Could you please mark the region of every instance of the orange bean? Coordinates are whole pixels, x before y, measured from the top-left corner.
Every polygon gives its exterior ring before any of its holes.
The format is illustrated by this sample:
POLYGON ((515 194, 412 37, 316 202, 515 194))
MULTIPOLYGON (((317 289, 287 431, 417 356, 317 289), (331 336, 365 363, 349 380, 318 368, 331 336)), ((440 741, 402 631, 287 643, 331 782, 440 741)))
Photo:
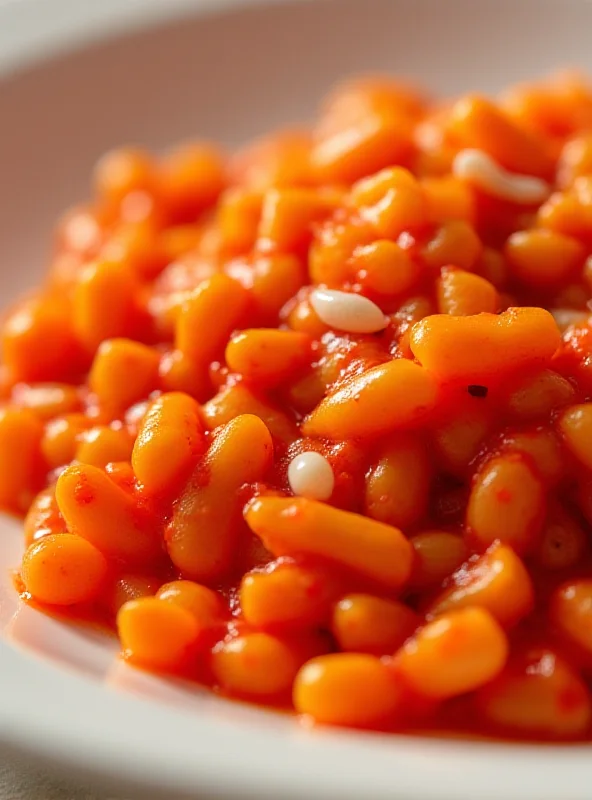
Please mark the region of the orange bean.
POLYGON ((417 614, 401 602, 364 594, 349 594, 342 598, 334 607, 331 624, 331 630, 341 650, 382 655, 390 654, 400 647, 421 623, 417 614))
POLYGON ((247 508, 245 516, 249 527, 261 538, 268 549, 278 556, 299 553, 322 557, 333 561, 393 589, 401 588, 409 578, 412 567, 412 548, 398 529, 356 514, 337 509, 316 501, 303 498, 289 498, 259 497, 247 508))
POLYGON ((239 599, 244 618, 248 624, 258 628, 283 630, 287 628, 294 628, 318 625, 328 620, 330 612, 330 605, 336 590, 336 582, 327 570, 309 567, 288 561, 271 562, 264 570, 257 570, 246 574, 241 581, 239 599))
POLYGON ((230 369, 240 374, 246 379, 261 385, 272 386, 282 382, 311 362, 312 354, 311 348, 312 340, 307 334, 293 331, 262 329, 250 329, 236 334, 230 340, 226 348, 225 358, 230 369))
POLYGON ((578 177, 592 174, 592 137, 587 133, 567 141, 562 149, 557 167, 557 182, 560 188, 564 189, 570 187, 578 177))
POLYGON ((443 700, 475 690, 491 681, 502 671, 508 657, 508 641, 504 632, 491 614, 482 608, 466 608, 444 614, 420 629, 395 655, 395 670, 410 687, 419 694, 430 698, 443 700), (438 669, 434 670, 434 664, 438 664, 438 669))
POLYGON ((375 437, 399 428, 406 428, 425 421, 436 406, 438 392, 436 384, 428 372, 412 362, 402 359, 391 361, 373 368, 351 379, 346 387, 335 392, 324 399, 302 424, 302 432, 307 436, 322 436, 335 440, 375 437))
POLYGON ((499 300, 497 292, 494 286, 482 277, 462 270, 448 267, 443 269, 436 285, 439 312, 459 316, 467 316, 485 312, 495 314, 499 307, 499 300))
POLYGON ((469 95, 458 101, 453 107, 449 124, 452 132, 465 147, 483 150, 509 170, 519 173, 547 177, 553 172, 553 162, 542 141, 535 135, 519 127, 490 101, 480 95, 469 95))
POLYGON ((471 541, 483 550, 497 540, 513 547, 519 553, 530 552, 539 543, 546 509, 545 488, 527 458, 522 453, 513 453, 492 458, 476 476, 469 499, 466 522, 471 541))
POLYGON ((71 322, 71 311, 68 303, 62 298, 37 296, 19 305, 4 321, 1 340, 3 360, 13 380, 26 382, 53 381, 69 378, 80 366, 79 353, 71 322))
POLYGON ((244 414, 254 415, 262 420, 275 438, 288 444, 298 438, 298 429, 293 419, 278 406, 273 404, 264 397, 256 395, 253 391, 243 384, 236 384, 223 389, 214 397, 203 406, 203 413, 207 426, 211 429, 230 422, 239 415, 244 414))
POLYGON ((81 436, 93 423, 93 419, 82 413, 68 414, 63 417, 57 417, 46 425, 44 434, 40 444, 41 454, 51 470, 69 464, 75 457, 81 436))
POLYGON ((215 680, 224 691, 236 695, 250 697, 268 697, 284 693, 290 689, 299 667, 298 659, 293 651, 284 641, 267 633, 254 632, 240 635, 223 642, 216 646, 212 654, 211 665, 215 680))
POLYGON ((586 252, 582 244, 575 239, 554 231, 533 229, 512 234, 506 242, 504 252, 510 266, 511 274, 522 283, 538 289, 545 287, 561 287, 564 283, 577 275, 583 264, 586 252))
POLYGON ((140 573, 123 573, 113 577, 106 584, 103 589, 100 600, 102 605, 114 618, 123 605, 130 601, 145 597, 154 596, 160 583, 159 579, 153 576, 140 573))
POLYGON ((527 375, 522 374, 505 387, 505 392, 507 407, 511 414, 520 419, 528 420, 547 416, 556 409, 569 404, 573 400, 575 393, 574 387, 568 380, 558 373, 549 369, 536 370, 527 375))
POLYGON ((224 275, 216 275, 202 282, 185 303, 177 321, 176 334, 176 347, 192 359, 195 363, 206 365, 218 355, 222 353, 227 340, 233 330, 239 326, 249 306, 249 294, 239 283, 224 275))
POLYGON ((243 484, 256 482, 262 479, 270 465, 273 457, 273 447, 269 431, 260 419, 251 415, 240 415, 225 425, 215 438, 208 451, 174 505, 172 516, 165 533, 166 543, 170 558, 185 577, 207 583, 218 579, 227 573, 232 564, 240 522, 241 502, 237 492, 243 484))
POLYGON ((462 537, 456 534, 444 531, 433 530, 423 532, 410 538, 411 543, 415 551, 415 563, 410 583, 413 588, 423 589, 438 586, 456 570, 469 557, 469 551, 462 537))
POLYGON ((355 271, 361 286, 370 291, 382 295, 399 295, 412 291, 422 276, 421 266, 415 261, 395 242, 385 239, 379 239, 370 244, 357 247, 354 251, 349 261, 351 268, 355 271))
POLYGON ((574 643, 587 655, 592 654, 592 625, 589 610, 592 603, 592 580, 583 578, 568 581, 555 590, 551 598, 549 609, 550 620, 567 641, 574 643))
POLYGON ((186 664, 199 635, 199 626, 193 615, 185 609, 172 603, 163 602, 155 597, 142 597, 127 602, 120 609, 117 615, 117 627, 124 657, 133 663, 160 670, 172 670, 180 668, 186 664))
POLYGON ((572 455, 587 469, 592 469, 592 455, 589 450, 592 442, 592 405, 585 403, 568 407, 561 415, 558 421, 558 427, 566 446, 572 455))
POLYGON ((34 413, 27 409, 18 410, 10 407, 0 410, 0 507, 17 511, 25 511, 28 507, 39 487, 41 462, 40 455, 40 445, 43 434, 43 425, 34 413))
POLYGON ((533 650, 514 658, 500 676, 480 691, 477 697, 477 706, 483 718, 503 731, 523 735, 558 739, 578 737, 587 733, 592 715, 592 703, 589 691, 583 680, 565 661, 551 650, 533 650))
POLYGON ((151 194, 157 190, 158 180, 156 166, 150 154, 140 149, 128 148, 124 148, 107 152, 96 165, 94 176, 95 191, 100 202, 117 211, 127 196, 135 192, 145 192, 151 194))
POLYGON ((107 575, 107 563, 103 555, 89 542, 78 536, 65 533, 47 535, 29 546, 23 558, 21 575, 26 589, 35 600, 52 605, 67 606, 90 601, 97 596, 107 575))
POLYGON ((59 512, 55 498, 55 490, 53 486, 41 491, 32 502, 28 511, 24 523, 24 533, 25 543, 27 547, 49 534, 62 533, 66 531, 65 523, 59 512))
POLYGON ((495 422, 490 405, 484 398, 469 396, 455 403, 448 413, 444 414, 433 431, 435 452, 441 466, 446 473, 464 478, 470 469, 471 464, 481 450, 484 441, 493 428, 495 422))
POLYGON ((453 265, 458 268, 467 271, 473 270, 482 254, 483 248, 481 241, 474 228, 471 224, 463 220, 451 220, 442 224, 421 251, 422 258, 427 267, 434 273, 438 272, 441 268, 453 265))
POLYGON ((534 603, 534 591, 531 578, 524 564, 511 548, 496 542, 477 561, 469 562, 456 572, 449 587, 428 607, 428 614, 435 616, 456 609, 476 606, 484 608, 504 627, 511 627, 530 613, 534 603))
POLYGON ((573 567, 582 561, 588 546, 587 535, 579 521, 562 506, 556 505, 550 510, 544 527, 541 541, 536 553, 536 561, 544 568, 550 570, 561 570, 573 567))
POLYGON ((285 304, 293 298, 304 284, 306 275, 302 260, 293 253, 279 253, 257 254, 249 263, 231 262, 227 267, 228 274, 239 282, 250 293, 253 321, 260 326, 276 326, 281 312, 285 304))
POLYGON ((401 691, 386 665, 372 655, 352 653, 337 653, 316 658, 305 664, 297 675, 294 683, 293 700, 296 711, 309 716, 316 722, 323 724, 357 727, 366 727, 386 721, 395 715, 401 706, 401 691))
POLYGON ((262 192, 246 187, 231 187, 223 193, 218 203, 217 222, 223 249, 232 254, 246 253, 254 247, 257 235, 257 231, 261 215, 262 201, 262 192))
POLYGON ((538 226, 588 243, 590 235, 590 226, 592 222, 592 204, 583 202, 574 192, 554 192, 546 202, 539 207, 537 214, 537 220, 538 226))
POLYGON ((172 228, 161 234, 150 221, 145 221, 121 223, 107 235, 99 253, 100 261, 119 264, 136 279, 153 279, 164 269, 171 259, 169 251, 173 248, 173 239, 179 240, 179 232, 172 228))
POLYGON ((109 462, 121 462, 130 460, 133 446, 133 439, 130 433, 120 425, 114 422, 111 426, 96 426, 80 434, 80 441, 76 450, 75 457, 78 462, 104 468, 109 462))
POLYGON ((409 153, 411 149, 412 122, 405 114, 395 110, 366 108, 360 107, 355 114, 345 118, 336 125, 331 124, 332 130, 320 125, 312 152, 312 165, 319 182, 327 184, 336 183, 348 183, 394 163, 401 163, 409 153))
POLYGON ((67 468, 60 476, 56 485, 56 498, 59 509, 65 520, 69 531, 82 537, 98 548, 104 555, 123 559, 139 565, 152 562, 162 554, 162 545, 152 529, 152 524, 132 496, 119 487, 99 468, 89 465, 74 465, 67 468))
POLYGON ((225 185, 226 181, 224 158, 217 148, 204 142, 196 142, 184 144, 166 155, 161 168, 162 189, 169 214, 175 222, 187 222, 195 220, 199 214, 214 203, 225 185))
POLYGON ((475 205, 473 192, 466 183, 454 177, 447 175, 442 177, 433 177, 424 179, 421 183, 425 198, 428 219, 431 223, 440 225, 451 220, 462 220, 472 224, 475 214, 475 205))
POLYGON ((427 513, 432 470, 429 454, 424 442, 417 437, 407 434, 400 434, 381 447, 377 460, 372 463, 365 479, 365 513, 372 518, 404 529, 422 519, 427 513))
POLYGON ((121 411, 148 396, 157 386, 158 380, 159 358, 157 351, 145 345, 126 339, 112 339, 103 342, 97 352, 88 379, 90 388, 97 396, 100 403, 108 408, 121 411))
POLYGON ((350 222, 345 222, 330 220, 316 229, 314 239, 309 251, 309 272, 311 281, 315 284, 324 284, 330 288, 341 288, 351 277, 353 270, 350 260, 360 248, 371 245, 376 239, 376 233, 369 222, 354 220, 350 222))
POLYGON ((76 335, 84 347, 90 352, 94 352, 104 340, 133 335, 136 329, 137 311, 136 307, 137 287, 136 279, 129 268, 119 262, 97 261, 87 265, 80 274, 74 291, 72 315, 72 322, 76 335))
POLYGON ((18 384, 12 390, 12 403, 17 407, 31 409, 43 422, 57 416, 77 411, 81 405, 80 393, 75 387, 65 384, 49 383, 36 385, 18 384))
POLYGON ((180 393, 167 393, 158 398, 150 407, 141 424, 131 457, 134 471, 140 482, 149 494, 157 494, 171 491, 183 485, 206 446, 201 410, 197 402, 187 395, 180 393))
POLYGON ((562 478, 565 468, 565 456, 560 442, 553 429, 535 428, 524 430, 510 431, 505 434, 502 440, 502 451, 507 452, 520 452, 530 457, 530 463, 536 470, 539 476, 548 484, 555 484, 562 478))
POLYGON ((258 233, 258 249, 274 249, 290 252, 307 244, 311 238, 313 223, 326 215, 328 210, 318 192, 309 189, 293 187, 294 188, 271 188, 264 194, 258 233))
POLYGON ((512 308, 500 315, 482 314, 471 317, 453 317, 446 315, 437 315, 425 318, 413 327, 411 335, 411 350, 423 366, 442 380, 466 381, 470 383, 484 383, 514 370, 538 366, 542 368, 549 364, 561 341, 560 333, 552 316, 542 308, 512 308))
POLYGON ((419 232, 428 225, 428 214, 425 197, 420 185, 408 171, 396 168, 391 170, 386 170, 366 179, 353 187, 352 194, 353 203, 359 208, 362 218, 371 224, 380 238, 396 240, 403 232, 419 232), (375 187, 373 181, 377 181, 379 187, 375 187), (386 174, 386 179, 382 177, 386 174))
POLYGON ((177 580, 162 585, 156 594, 159 599, 182 607, 189 611, 197 620, 202 631, 215 629, 219 627, 228 615, 227 610, 220 594, 206 587, 194 582, 185 580, 177 580))

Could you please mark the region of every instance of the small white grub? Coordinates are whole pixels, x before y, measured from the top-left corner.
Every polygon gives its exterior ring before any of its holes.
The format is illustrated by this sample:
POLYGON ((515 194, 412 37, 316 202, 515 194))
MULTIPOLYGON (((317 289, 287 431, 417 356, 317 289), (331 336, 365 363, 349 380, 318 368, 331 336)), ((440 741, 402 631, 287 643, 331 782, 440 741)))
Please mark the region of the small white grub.
POLYGON ((328 500, 333 493, 335 482, 333 470, 326 458, 316 451, 307 451, 295 457, 290 463, 288 469, 288 480, 291 488, 295 495, 322 501, 328 500))
POLYGON ((488 194, 513 203, 525 205, 533 205, 542 203, 551 194, 551 188, 548 183, 541 179, 536 177, 509 172, 485 152, 475 149, 465 149, 458 153, 453 162, 452 171, 455 176, 473 185, 488 194))
POLYGON ((388 323, 388 319, 374 302, 361 295, 336 290, 324 289, 315 289, 310 296, 311 305, 321 321, 330 327, 339 330, 354 333, 373 333, 384 329, 388 323))

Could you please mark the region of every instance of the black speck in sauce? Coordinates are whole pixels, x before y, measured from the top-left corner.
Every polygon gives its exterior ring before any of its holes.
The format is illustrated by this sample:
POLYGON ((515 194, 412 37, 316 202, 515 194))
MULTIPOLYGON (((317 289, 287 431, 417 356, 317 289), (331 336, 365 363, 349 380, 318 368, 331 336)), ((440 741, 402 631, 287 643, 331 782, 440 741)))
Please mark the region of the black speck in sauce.
POLYGON ((488 393, 488 389, 486 386, 474 384, 468 386, 468 392, 471 396, 476 397, 482 398, 486 397, 488 393))

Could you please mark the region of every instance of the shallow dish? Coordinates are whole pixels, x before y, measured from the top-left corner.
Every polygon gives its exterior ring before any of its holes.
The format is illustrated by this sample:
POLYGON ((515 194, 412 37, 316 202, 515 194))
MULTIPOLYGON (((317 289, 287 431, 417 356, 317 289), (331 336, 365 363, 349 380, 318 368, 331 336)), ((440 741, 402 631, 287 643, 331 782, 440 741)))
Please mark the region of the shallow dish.
MULTIPOLYGON (((42 272, 52 222, 63 208, 84 196, 89 167, 101 152, 127 140, 157 148, 194 133, 232 144, 278 125, 305 120, 330 84, 345 75, 373 69, 406 74, 444 94, 476 89, 488 90, 568 64, 592 69, 588 35, 592 19, 592 4, 582 0, 334 0, 252 3, 235 0, 146 0, 141 4, 109 0, 97 7, 74 0, 0 1, 0 264, 0 294, 5 302, 34 282, 42 272)), ((513 800, 584 800, 590 780, 589 747, 529 747, 303 730, 289 718, 223 701, 206 692, 131 670, 117 659, 115 642, 97 632, 65 625, 18 604, 8 571, 19 562, 20 523, 3 517, 0 547, 0 672, 5 690, 0 710, 0 741, 69 771, 76 770, 141 797, 252 797, 435 800, 509 797, 513 800)))

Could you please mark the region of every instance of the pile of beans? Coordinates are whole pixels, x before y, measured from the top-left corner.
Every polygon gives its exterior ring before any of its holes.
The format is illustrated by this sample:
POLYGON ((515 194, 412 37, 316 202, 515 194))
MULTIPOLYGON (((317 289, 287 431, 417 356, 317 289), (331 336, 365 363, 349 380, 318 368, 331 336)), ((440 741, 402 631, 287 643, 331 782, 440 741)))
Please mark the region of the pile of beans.
POLYGON ((3 326, 0 386, 0 505, 27 516, 20 588, 26 600, 116 627, 125 659, 146 669, 193 678, 227 695, 285 708, 321 723, 385 730, 449 729, 528 739, 590 738, 592 707, 592 224, 592 90, 572 74, 512 89, 494 100, 475 95, 440 104, 390 78, 351 81, 330 95, 312 131, 282 131, 227 157, 209 143, 190 143, 158 158, 136 148, 108 153, 96 167, 92 200, 60 220, 45 284, 12 309, 3 326))

